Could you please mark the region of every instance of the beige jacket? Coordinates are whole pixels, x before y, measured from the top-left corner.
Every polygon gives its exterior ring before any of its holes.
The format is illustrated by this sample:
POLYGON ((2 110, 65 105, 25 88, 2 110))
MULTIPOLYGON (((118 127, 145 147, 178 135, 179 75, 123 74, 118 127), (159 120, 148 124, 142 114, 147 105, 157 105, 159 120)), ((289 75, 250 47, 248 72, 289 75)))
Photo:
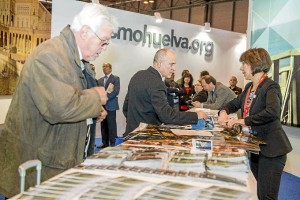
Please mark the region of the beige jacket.
MULTIPOLYGON (((74 35, 68 26, 62 30, 60 35, 43 43, 36 48, 32 54, 27 60, 22 71, 17 88, 12 100, 5 122, 4 128, 0 137, 0 192, 8 197, 19 193, 19 183, 18 166, 27 160, 38 159, 43 163, 42 173, 42 180, 45 180, 57 174, 82 162, 87 128, 85 119, 97 117, 100 113, 101 105, 100 98, 94 89, 86 89, 86 81, 81 71, 79 54, 74 35)), ((32 173, 28 172, 29 176, 25 179, 28 181, 26 187, 35 182, 34 171, 32 173)))

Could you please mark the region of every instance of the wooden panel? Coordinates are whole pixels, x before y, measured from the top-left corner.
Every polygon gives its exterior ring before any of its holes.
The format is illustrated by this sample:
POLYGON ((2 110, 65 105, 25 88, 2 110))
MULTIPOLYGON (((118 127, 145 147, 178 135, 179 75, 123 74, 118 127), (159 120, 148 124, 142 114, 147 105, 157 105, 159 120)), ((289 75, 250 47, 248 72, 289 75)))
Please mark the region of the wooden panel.
POLYGON ((231 2, 225 2, 227 3, 223 3, 215 4, 213 7, 211 26, 212 28, 216 28, 226 30, 231 31, 232 21, 232 17, 233 3, 231 2))
POLYGON ((205 6, 198 6, 200 7, 195 7, 191 9, 191 22, 189 23, 200 25, 204 25, 205 15, 205 6))
POLYGON ((183 9, 173 10, 173 20, 175 20, 188 23, 189 10, 190 9, 187 8, 183 9))
POLYGON ((242 33, 246 33, 248 20, 248 8, 249 6, 248 1, 240 1, 236 2, 236 11, 235 16, 234 29, 233 31, 242 33))

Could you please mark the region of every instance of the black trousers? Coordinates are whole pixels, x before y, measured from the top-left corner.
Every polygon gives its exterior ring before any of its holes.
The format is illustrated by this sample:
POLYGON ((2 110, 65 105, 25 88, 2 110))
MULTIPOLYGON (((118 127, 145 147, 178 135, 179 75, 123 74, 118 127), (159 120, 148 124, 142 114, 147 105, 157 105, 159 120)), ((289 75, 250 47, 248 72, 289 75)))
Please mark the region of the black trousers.
POLYGON ((287 157, 286 154, 281 156, 275 157, 266 157, 261 154, 257 155, 258 154, 252 154, 251 152, 250 157, 250 164, 251 170, 253 174, 257 181, 257 191, 258 199, 263 200, 267 200, 272 199, 277 200, 278 198, 279 189, 280 185, 281 177, 286 161, 287 157))
POLYGON ((90 138, 89 145, 87 153, 87 156, 90 156, 94 154, 95 143, 96 127, 96 120, 93 120, 93 124, 90 125, 90 138))
POLYGON ((117 136, 117 130, 116 115, 116 111, 108 111, 107 109, 107 115, 105 119, 101 122, 101 129, 102 141, 103 145, 110 146, 115 146, 115 140, 117 136))

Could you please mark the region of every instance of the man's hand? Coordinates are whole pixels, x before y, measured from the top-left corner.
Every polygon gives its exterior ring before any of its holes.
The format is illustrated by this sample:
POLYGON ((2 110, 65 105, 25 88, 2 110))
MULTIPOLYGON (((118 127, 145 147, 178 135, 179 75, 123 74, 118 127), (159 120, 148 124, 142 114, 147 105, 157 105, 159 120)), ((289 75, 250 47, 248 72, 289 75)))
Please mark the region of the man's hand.
POLYGON ((105 105, 107 101, 107 92, 106 92, 104 87, 93 87, 94 90, 96 90, 100 97, 101 103, 103 105, 105 105))
POLYGON ((107 112, 103 107, 102 105, 100 114, 97 118, 97 122, 101 122, 102 121, 106 118, 107 114, 107 112))

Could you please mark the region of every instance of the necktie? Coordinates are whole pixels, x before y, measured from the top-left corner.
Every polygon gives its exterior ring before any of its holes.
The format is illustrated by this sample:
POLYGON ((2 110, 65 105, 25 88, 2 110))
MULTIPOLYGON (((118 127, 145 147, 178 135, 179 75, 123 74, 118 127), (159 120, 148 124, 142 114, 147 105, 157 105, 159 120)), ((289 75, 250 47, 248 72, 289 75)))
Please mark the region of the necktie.
POLYGON ((109 76, 105 75, 104 80, 104 86, 105 86, 107 81, 108 77, 109 76))
POLYGON ((212 101, 212 103, 214 103, 216 98, 215 95, 214 91, 211 91, 212 101))

